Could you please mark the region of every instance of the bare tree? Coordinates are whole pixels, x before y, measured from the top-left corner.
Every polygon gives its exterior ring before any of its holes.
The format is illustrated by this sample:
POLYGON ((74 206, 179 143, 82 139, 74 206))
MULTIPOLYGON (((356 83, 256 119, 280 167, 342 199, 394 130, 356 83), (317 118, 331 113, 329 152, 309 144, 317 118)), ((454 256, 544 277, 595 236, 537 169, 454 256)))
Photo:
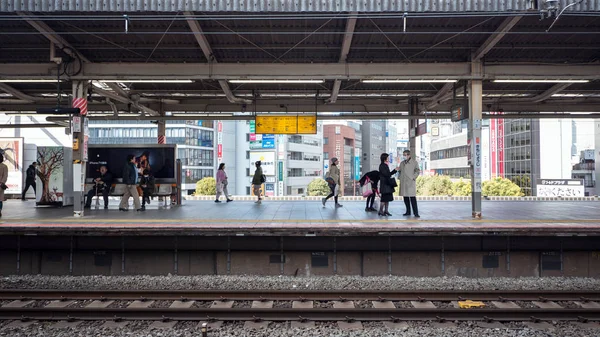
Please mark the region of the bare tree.
POLYGON ((42 183, 43 192, 41 196, 40 203, 48 203, 53 202, 50 192, 50 180, 53 172, 63 165, 64 155, 63 149, 59 147, 40 147, 38 150, 38 155, 39 169, 37 170, 37 174, 42 183))

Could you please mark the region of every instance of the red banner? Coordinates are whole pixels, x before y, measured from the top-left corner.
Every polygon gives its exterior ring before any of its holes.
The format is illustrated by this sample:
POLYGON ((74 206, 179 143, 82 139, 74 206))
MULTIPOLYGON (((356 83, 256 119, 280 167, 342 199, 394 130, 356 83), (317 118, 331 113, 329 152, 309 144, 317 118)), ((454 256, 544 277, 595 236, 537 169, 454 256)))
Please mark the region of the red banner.
POLYGON ((79 108, 80 110, 80 115, 85 116, 87 115, 87 99, 85 98, 74 98, 72 104, 74 109, 75 108, 79 108))
POLYGON ((222 158, 223 153, 222 148, 222 144, 218 144, 218 158, 222 158))
POLYGON ((499 119, 497 123, 498 125, 497 144, 498 152, 497 156, 498 166, 498 173, 499 177, 504 177, 504 148, 505 150, 504 141, 504 120, 500 119, 499 119))

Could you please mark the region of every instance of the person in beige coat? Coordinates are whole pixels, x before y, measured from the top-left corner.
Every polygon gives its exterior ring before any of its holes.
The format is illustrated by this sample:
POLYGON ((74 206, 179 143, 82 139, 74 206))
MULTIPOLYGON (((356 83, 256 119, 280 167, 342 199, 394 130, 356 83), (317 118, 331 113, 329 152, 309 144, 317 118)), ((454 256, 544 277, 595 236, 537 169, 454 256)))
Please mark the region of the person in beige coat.
POLYGON ((331 165, 327 174, 326 180, 330 188, 331 192, 327 197, 322 199, 323 208, 329 198, 334 197, 335 207, 343 207, 338 201, 339 192, 341 187, 340 184, 341 179, 340 178, 340 170, 337 165, 339 160, 335 157, 331 159, 331 165))
POLYGON ((1 153, 0 156, 0 217, 2 216, 2 212, 3 204, 5 197, 4 193, 6 188, 7 188, 6 184, 8 177, 8 169, 7 165, 3 163, 4 159, 3 155, 1 153))
POLYGON ((416 179, 420 173, 419 165, 415 159, 411 158, 411 152, 408 150, 404 150, 403 155, 404 159, 399 166, 400 178, 400 194, 404 197, 404 201, 406 208, 406 213, 402 214, 405 216, 411 216, 411 203, 412 205, 412 210, 416 218, 420 217, 417 204, 416 195, 416 179))

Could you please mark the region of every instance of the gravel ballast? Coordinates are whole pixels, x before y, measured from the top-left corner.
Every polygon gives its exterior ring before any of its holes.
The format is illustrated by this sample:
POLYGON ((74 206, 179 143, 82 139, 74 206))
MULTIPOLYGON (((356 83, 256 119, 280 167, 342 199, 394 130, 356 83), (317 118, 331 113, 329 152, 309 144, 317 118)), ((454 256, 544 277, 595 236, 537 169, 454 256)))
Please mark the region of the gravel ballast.
POLYGON ((10 276, 0 278, 0 289, 66 289, 107 290, 121 289, 140 290, 186 290, 190 289, 241 290, 354 290, 361 289, 384 290, 542 290, 600 290, 600 279, 556 277, 542 278, 482 278, 478 279, 457 277, 441 277, 437 278, 417 277, 399 277, 395 276, 385 277, 337 276, 329 277, 296 277, 284 276, 280 277, 236 276, 27 276, 10 276))

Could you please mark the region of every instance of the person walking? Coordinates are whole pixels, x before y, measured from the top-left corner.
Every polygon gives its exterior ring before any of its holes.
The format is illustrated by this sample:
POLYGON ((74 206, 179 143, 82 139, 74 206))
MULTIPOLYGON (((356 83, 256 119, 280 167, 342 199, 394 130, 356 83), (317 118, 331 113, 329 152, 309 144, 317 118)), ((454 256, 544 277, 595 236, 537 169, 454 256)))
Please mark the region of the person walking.
POLYGON ((261 165, 261 161, 258 161, 254 164, 256 165, 256 169, 252 180, 253 189, 253 193, 258 197, 258 200, 254 203, 261 204, 262 199, 261 196, 261 185, 266 181, 266 177, 263 175, 263 171, 261 165))
POLYGON ((326 181, 328 182, 331 192, 328 196, 322 199, 323 208, 329 198, 334 197, 335 207, 343 207, 338 201, 339 192, 340 188, 340 171, 338 167, 337 168, 338 159, 334 157, 331 160, 331 165, 329 170, 327 174, 326 181))
POLYGON ((28 168, 26 171, 26 176, 25 187, 22 193, 22 200, 25 201, 26 199, 26 194, 29 189, 30 186, 33 187, 34 195, 36 195, 36 177, 37 169, 36 171, 37 163, 38 162, 33 162, 28 168))
POLYGON ((217 173, 216 184, 216 197, 215 201, 216 203, 220 203, 221 201, 219 200, 221 195, 225 195, 227 203, 233 201, 230 197, 228 193, 227 184, 228 186, 228 179, 227 175, 225 171, 225 163, 221 163, 219 166, 217 173))
POLYGON ((109 199, 108 199, 113 180, 112 176, 108 171, 107 166, 103 165, 100 168, 100 176, 94 180, 94 187, 87 193, 87 197, 86 202, 84 208, 91 208, 91 204, 93 196, 98 196, 98 194, 102 194, 104 201, 104 209, 108 209, 109 199))
POLYGON ((400 176, 400 193, 403 197, 406 208, 406 213, 402 214, 405 216, 411 216, 411 203, 414 216, 418 218, 420 217, 417 204, 416 195, 416 178, 420 175, 420 170, 417 161, 411 158, 411 152, 408 150, 404 150, 403 155, 404 159, 399 166, 400 176))
POLYGON ((155 179, 148 168, 143 170, 143 175, 140 179, 140 187, 142 191, 142 202, 141 211, 145 211, 145 207, 146 203, 150 205, 150 200, 155 190, 155 179))
POLYGON ((127 155, 127 162, 123 169, 123 182, 126 186, 125 191, 120 203, 119 208, 120 211, 128 211, 128 203, 129 197, 133 197, 134 206, 137 211, 141 211, 139 196, 137 189, 138 178, 138 174, 134 155, 127 155))
POLYGON ((1 153, 0 156, 0 217, 2 217, 2 213, 3 203, 5 199, 5 194, 4 196, 5 190, 9 187, 7 187, 6 183, 8 179, 8 169, 7 165, 3 163, 4 161, 4 157, 1 153))
POLYGON ((359 181, 361 187, 368 183, 372 184, 371 185, 371 194, 367 197, 366 201, 366 205, 365 212, 373 212, 378 211, 373 207, 376 196, 379 192, 377 188, 378 184, 380 180, 380 176, 379 171, 370 171, 364 175, 359 181))
POLYGON ((395 169, 390 172, 389 165, 389 154, 383 153, 380 157, 381 163, 379 167, 380 181, 380 187, 381 197, 380 208, 378 214, 380 216, 393 216, 389 212, 389 202, 393 201, 393 194, 397 185, 394 175, 398 171, 395 169))

